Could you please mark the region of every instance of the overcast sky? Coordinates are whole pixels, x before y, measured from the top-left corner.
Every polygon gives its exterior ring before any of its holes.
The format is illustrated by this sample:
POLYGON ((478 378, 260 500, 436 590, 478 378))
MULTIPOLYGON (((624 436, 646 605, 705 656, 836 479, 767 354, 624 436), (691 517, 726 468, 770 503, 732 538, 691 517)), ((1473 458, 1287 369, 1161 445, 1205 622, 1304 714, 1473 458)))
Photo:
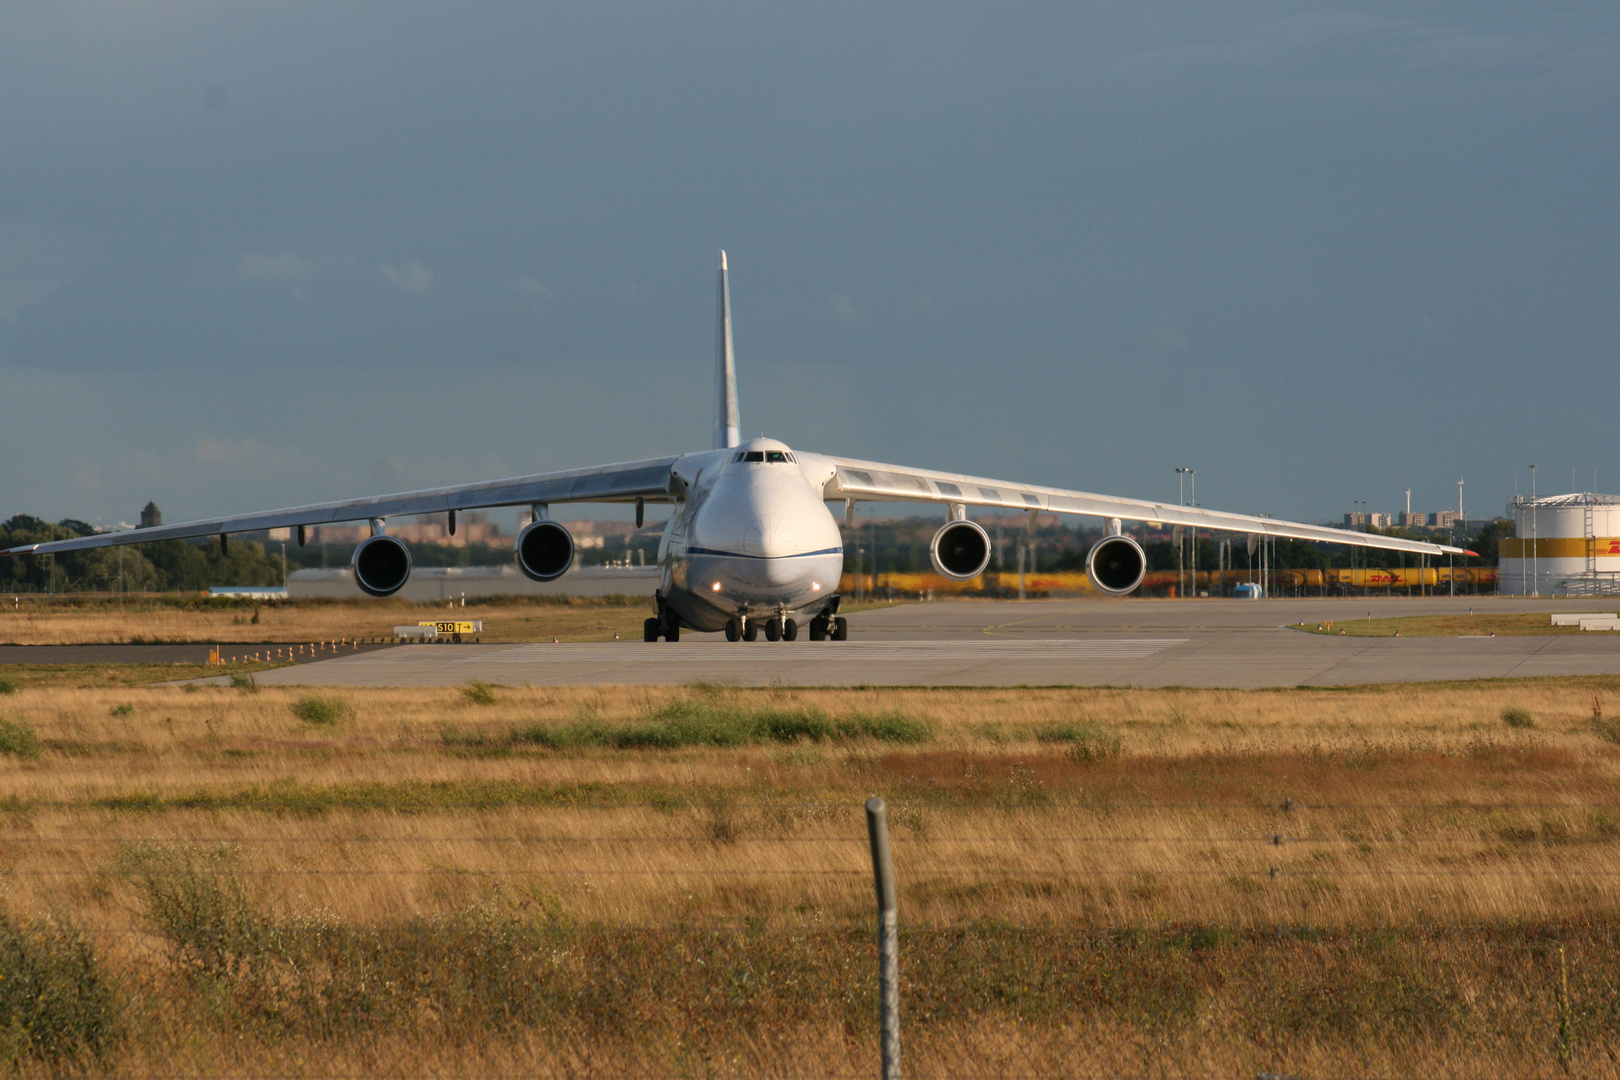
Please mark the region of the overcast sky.
POLYGON ((713 290, 718 249, 730 252, 743 427, 807 449, 1122 495, 1175 500, 1177 466, 1196 467, 1202 505, 1326 521, 1366 498, 1374 510, 1454 508, 1461 475, 1470 517, 1498 511, 1537 462, 1539 492, 1620 487, 1620 9, 1605 4, 763 5, 212 3, 183 0, 69 1, 0 7, 0 511, 116 523, 155 498, 168 521, 704 448, 712 432, 713 290))

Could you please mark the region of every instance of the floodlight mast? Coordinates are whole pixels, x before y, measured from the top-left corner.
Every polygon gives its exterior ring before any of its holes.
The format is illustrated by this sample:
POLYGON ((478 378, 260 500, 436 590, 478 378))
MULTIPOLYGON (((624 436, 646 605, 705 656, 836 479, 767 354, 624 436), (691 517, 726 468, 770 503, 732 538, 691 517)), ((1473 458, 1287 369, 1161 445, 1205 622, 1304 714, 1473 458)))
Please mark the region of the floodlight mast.
MULTIPOLYGON (((1187 494, 1186 485, 1190 478, 1191 485, 1192 505, 1196 506, 1196 470, 1188 467, 1176 467, 1175 471, 1178 473, 1180 505, 1187 505, 1187 494)), ((1191 544, 1189 559, 1182 559, 1182 551, 1178 549, 1178 561, 1190 566, 1190 577, 1191 591, 1196 593, 1196 528, 1190 530, 1191 544)), ((1189 591, 1188 581, 1184 579, 1181 584, 1184 596, 1189 591)))
POLYGON ((1532 596, 1539 597, 1539 573, 1537 532, 1536 523, 1537 510, 1536 503, 1536 465, 1532 463, 1527 466, 1531 472, 1532 486, 1532 499, 1531 503, 1532 517, 1532 534, 1531 538, 1532 560, 1531 586, 1532 590, 1532 596))

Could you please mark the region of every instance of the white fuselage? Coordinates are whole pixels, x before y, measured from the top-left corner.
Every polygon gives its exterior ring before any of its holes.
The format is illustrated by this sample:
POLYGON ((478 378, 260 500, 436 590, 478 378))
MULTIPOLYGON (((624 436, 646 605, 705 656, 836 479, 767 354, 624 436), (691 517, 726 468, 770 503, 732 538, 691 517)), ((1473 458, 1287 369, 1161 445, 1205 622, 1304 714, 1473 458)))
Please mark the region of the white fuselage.
POLYGON ((756 439, 734 448, 687 455, 677 462, 673 472, 686 489, 662 535, 659 552, 662 599, 687 628, 715 632, 737 617, 759 618, 807 612, 818 615, 836 593, 844 567, 840 526, 823 501, 823 487, 836 471, 831 463, 814 455, 798 455, 776 440, 756 439))

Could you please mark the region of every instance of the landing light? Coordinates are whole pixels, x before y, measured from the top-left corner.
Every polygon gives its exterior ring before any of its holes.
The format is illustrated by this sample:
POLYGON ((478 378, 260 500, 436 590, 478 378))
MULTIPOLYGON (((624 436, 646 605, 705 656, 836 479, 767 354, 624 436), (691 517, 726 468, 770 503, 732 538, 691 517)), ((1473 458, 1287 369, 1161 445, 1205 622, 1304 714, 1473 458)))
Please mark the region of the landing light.
POLYGON ((820 591, 822 585, 818 582, 813 582, 812 587, 813 591, 820 591))
POLYGON ((721 582, 716 581, 711 585, 712 591, 717 592, 721 591, 722 587, 721 582))

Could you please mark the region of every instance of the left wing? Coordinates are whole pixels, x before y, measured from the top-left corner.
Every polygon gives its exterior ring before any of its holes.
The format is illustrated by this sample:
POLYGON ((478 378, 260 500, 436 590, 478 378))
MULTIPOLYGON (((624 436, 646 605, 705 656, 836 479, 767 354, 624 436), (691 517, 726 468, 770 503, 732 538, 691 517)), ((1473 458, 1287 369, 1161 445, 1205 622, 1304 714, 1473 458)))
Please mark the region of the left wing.
POLYGON ((265 512, 99 534, 0 550, 0 556, 45 554, 171 539, 180 539, 428 513, 539 503, 657 501, 671 500, 670 477, 676 456, 579 469, 551 472, 486 482, 282 509, 265 512))
POLYGON ((1261 517, 1008 482, 956 474, 833 457, 826 458, 837 470, 823 489, 827 500, 851 499, 928 502, 1074 514, 1133 521, 1299 539, 1428 554, 1474 554, 1465 548, 1261 517))

